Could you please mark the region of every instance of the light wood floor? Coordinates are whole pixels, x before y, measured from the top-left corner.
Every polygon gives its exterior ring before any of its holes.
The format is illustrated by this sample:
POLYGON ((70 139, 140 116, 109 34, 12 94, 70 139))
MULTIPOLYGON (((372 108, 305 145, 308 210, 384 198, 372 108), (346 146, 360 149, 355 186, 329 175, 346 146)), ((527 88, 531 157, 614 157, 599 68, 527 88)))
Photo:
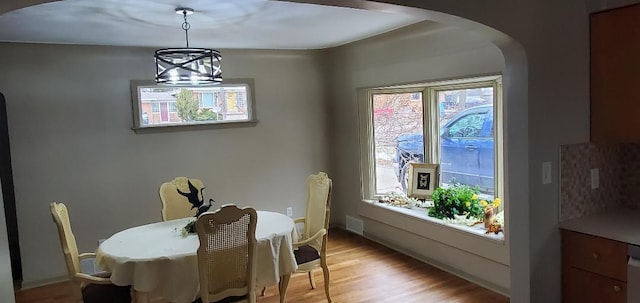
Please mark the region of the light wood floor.
MULTIPOLYGON (((328 255, 328 264, 331 274, 331 290, 333 303, 355 303, 364 302, 383 303, 387 302, 400 303, 463 302, 494 303, 509 302, 508 298, 478 286, 460 278, 389 249, 359 236, 340 229, 331 229, 329 234, 328 255)), ((287 291, 287 301, 291 303, 311 303, 326 302, 322 274, 319 269, 315 275, 317 288, 311 290, 306 274, 297 274, 292 277, 287 291)), ((60 283, 16 292, 17 303, 66 303, 70 301, 67 283, 60 283)), ((279 301, 277 287, 268 287, 265 297, 258 297, 258 303, 275 303, 279 301)))

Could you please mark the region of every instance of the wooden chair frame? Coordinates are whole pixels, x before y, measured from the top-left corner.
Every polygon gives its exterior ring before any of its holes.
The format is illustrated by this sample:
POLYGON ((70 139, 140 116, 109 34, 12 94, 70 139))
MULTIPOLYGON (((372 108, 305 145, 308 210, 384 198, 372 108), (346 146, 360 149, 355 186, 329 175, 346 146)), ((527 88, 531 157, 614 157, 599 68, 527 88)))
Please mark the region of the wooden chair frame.
POLYGON ((50 207, 53 219, 56 224, 66 263, 68 273, 72 287, 72 297, 74 303, 83 303, 82 289, 88 284, 113 284, 109 278, 89 275, 81 272, 80 267, 80 261, 89 258, 95 258, 95 253, 79 253, 74 235, 71 228, 68 212, 66 207, 63 203, 53 202, 50 207))
MULTIPOLYGON (((312 289, 316 289, 316 286, 313 274, 315 269, 319 267, 322 269, 324 278, 324 288, 326 297, 328 302, 332 302, 330 291, 330 272, 327 263, 327 249, 328 231, 330 216, 332 181, 325 173, 321 172, 319 174, 309 176, 308 185, 310 187, 313 182, 328 182, 328 188, 325 207, 324 227, 312 235, 308 235, 306 225, 305 227, 305 233, 300 241, 293 243, 293 248, 296 249, 302 246, 308 245, 312 245, 321 239, 321 246, 318 251, 320 258, 318 259, 301 264, 298 264, 297 272, 307 273, 312 289)), ((295 224, 307 224, 307 217, 294 219, 295 224)), ((312 191, 308 187, 308 204, 311 202, 310 191, 312 191)), ((310 206, 307 205, 307 211, 310 206)))

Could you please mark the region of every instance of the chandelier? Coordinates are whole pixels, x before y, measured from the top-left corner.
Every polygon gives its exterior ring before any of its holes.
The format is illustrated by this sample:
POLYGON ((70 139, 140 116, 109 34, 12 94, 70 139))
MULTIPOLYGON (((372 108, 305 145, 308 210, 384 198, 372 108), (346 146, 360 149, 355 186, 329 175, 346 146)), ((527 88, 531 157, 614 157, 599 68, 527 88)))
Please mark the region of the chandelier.
POLYGON ((156 64, 156 72, 155 79, 156 83, 170 85, 207 85, 218 84, 222 82, 221 59, 221 53, 217 50, 205 48, 189 48, 188 32, 190 25, 187 20, 187 15, 193 14, 195 10, 188 8, 176 8, 175 13, 183 15, 184 21, 181 28, 185 31, 186 44, 186 48, 166 48, 156 50, 154 56, 156 64))

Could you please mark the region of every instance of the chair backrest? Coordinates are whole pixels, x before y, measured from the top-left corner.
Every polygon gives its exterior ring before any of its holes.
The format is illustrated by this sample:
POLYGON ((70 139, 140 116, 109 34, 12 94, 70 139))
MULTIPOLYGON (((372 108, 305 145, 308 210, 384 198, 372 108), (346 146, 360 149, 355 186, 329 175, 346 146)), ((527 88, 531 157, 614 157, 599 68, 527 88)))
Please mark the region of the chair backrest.
POLYGON ((202 181, 198 179, 190 179, 186 177, 177 177, 169 182, 165 182, 160 186, 159 193, 162 204, 162 220, 164 221, 195 216, 197 209, 191 207, 194 205, 189 202, 188 198, 182 195, 178 192, 178 188, 182 193, 189 193, 190 189, 187 182, 189 182, 197 188, 197 194, 199 201, 203 200, 201 189, 204 187, 202 181))
MULTIPOLYGON (((329 224, 330 207, 331 199, 332 180, 323 172, 319 172, 318 174, 310 175, 307 180, 307 200, 305 222, 303 234, 303 238, 308 238, 312 236, 322 229, 327 229, 329 224)), ((319 251, 325 246, 326 237, 322 237, 322 241, 318 239, 315 243, 308 244, 319 251)))
POLYGON ((196 223, 196 229, 200 243, 197 253, 202 302, 211 302, 234 296, 248 296, 250 302, 255 302, 256 262, 256 245, 255 232, 257 221, 257 212, 251 208, 239 208, 234 205, 226 205, 214 212, 207 212, 199 216, 196 223))
POLYGON ((75 238, 71 228, 68 212, 66 207, 63 203, 53 202, 50 207, 53 219, 57 227, 59 236, 63 251, 69 276, 72 280, 74 278, 75 274, 80 272, 79 254, 75 238))

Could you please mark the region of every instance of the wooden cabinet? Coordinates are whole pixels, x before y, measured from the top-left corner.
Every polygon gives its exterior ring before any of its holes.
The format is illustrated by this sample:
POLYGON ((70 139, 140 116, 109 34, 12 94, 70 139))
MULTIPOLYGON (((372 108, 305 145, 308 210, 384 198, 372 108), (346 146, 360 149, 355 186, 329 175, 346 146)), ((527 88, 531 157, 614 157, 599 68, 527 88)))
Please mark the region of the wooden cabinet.
POLYGON ((590 50, 591 124, 590 129, 591 141, 595 143, 615 143, 640 142, 640 78, 640 4, 630 6, 592 14, 590 18, 590 50))
POLYGON ((618 302, 627 303, 627 244, 612 240, 570 231, 562 230, 562 267, 563 303, 570 303, 576 302, 584 303, 618 302))

